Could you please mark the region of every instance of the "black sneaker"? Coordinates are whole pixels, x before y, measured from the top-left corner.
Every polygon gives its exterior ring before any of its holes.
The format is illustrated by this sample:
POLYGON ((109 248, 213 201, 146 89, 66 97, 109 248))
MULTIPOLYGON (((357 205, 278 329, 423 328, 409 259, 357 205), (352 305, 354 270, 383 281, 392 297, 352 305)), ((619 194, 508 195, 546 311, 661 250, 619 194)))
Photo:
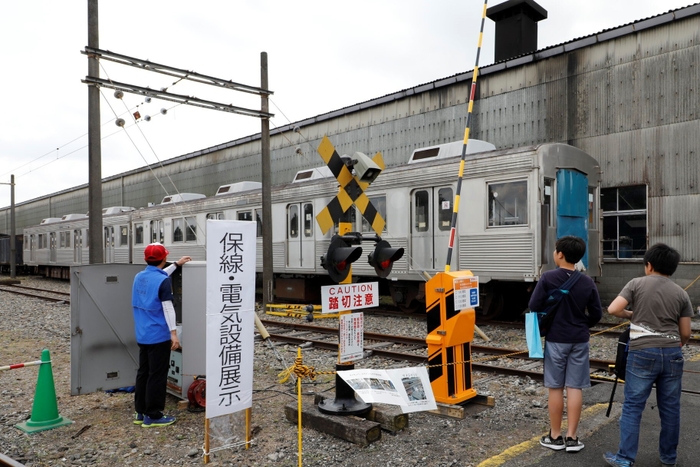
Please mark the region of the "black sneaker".
POLYGON ((562 450, 566 448, 564 440, 561 435, 555 439, 551 437, 551 430, 548 435, 544 436, 540 440, 540 444, 543 446, 553 450, 558 451, 562 450))
POLYGON ((584 447, 583 443, 579 441, 578 437, 576 438, 567 437, 565 442, 565 446, 566 452, 577 452, 581 451, 584 447))

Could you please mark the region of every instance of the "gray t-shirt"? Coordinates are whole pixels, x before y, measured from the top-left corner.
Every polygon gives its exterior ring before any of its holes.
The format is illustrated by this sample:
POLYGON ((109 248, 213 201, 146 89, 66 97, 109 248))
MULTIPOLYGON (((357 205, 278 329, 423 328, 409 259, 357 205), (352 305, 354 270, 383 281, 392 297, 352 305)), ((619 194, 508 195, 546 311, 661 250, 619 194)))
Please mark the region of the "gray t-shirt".
POLYGON ((667 276, 653 274, 633 279, 623 288, 619 295, 629 302, 628 309, 633 311, 631 323, 658 335, 646 335, 630 341, 630 349, 635 350, 646 348, 671 347, 680 346, 679 321, 680 317, 693 317, 692 305, 687 293, 667 276))

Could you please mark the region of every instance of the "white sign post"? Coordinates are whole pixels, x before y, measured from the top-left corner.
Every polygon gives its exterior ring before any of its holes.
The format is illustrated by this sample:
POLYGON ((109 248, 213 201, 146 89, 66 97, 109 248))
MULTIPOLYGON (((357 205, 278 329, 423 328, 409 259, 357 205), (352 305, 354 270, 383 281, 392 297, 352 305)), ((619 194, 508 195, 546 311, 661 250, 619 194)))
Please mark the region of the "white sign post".
POLYGON ((208 220, 206 226, 206 366, 206 419, 240 411, 252 407, 252 399, 255 299, 256 223, 251 221, 208 220))
POLYGON ((341 284, 322 287, 322 313, 335 313, 347 310, 354 310, 379 306, 378 305, 379 296, 378 291, 378 282, 373 282, 369 283, 359 283, 341 284))

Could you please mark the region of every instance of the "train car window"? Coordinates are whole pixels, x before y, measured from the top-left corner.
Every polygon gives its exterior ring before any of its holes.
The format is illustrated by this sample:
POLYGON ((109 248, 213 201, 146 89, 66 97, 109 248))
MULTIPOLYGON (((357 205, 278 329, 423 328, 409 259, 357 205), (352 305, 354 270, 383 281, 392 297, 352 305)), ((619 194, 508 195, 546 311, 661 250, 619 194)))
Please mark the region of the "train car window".
POLYGON ((151 233, 151 243, 164 243, 164 228, 162 220, 157 220, 155 221, 150 221, 151 233))
MULTIPOLYGON (((383 232, 387 231, 388 222, 386 207, 386 198, 385 194, 380 196, 373 196, 369 197, 370 201, 385 221, 383 232)), ((371 232, 373 231, 372 227, 363 216, 361 219, 362 224, 361 226, 362 232, 371 232)))
POLYGON ((489 223, 489 227, 506 226, 515 226, 526 225, 528 221, 527 192, 527 181, 518 181, 514 182, 488 183, 488 201, 489 223))
POLYGON ((88 249, 90 245, 90 240, 89 229, 86 229, 85 240, 86 238, 85 245, 88 249))
POLYGON ((430 227, 429 208, 429 196, 427 191, 417 191, 414 195, 414 227, 416 232, 424 232, 428 231, 430 227))
POLYGON ((453 212, 453 192, 452 188, 443 188, 438 190, 439 203, 438 226, 439 230, 444 231, 448 231, 451 229, 451 225, 453 212))
POLYGON ((288 208, 288 228, 289 226, 288 232, 289 238, 298 238, 299 220, 299 209, 298 205, 290 205, 288 208))
POLYGON ((213 213, 209 213, 206 215, 206 219, 219 220, 224 219, 224 215, 223 212, 217 212, 213 213))
POLYGON ((38 248, 40 249, 44 249, 47 247, 46 244, 46 234, 39 234, 38 239, 38 248))
POLYGON ((63 231, 59 233, 59 248, 65 248, 65 242, 66 232, 63 232, 63 231))
POLYGON ((601 189, 601 206, 603 210, 603 254, 605 258, 624 259, 642 259, 647 248, 647 186, 643 185, 601 189))
POLYGON ((262 211, 259 209, 255 209, 256 225, 257 223, 256 237, 260 238, 261 236, 262 238, 262 211))
POLYGON ((239 211, 237 214, 237 220, 242 221, 252 221, 252 211, 239 211))
POLYGON ((547 223, 548 227, 553 225, 553 212, 552 205, 554 180, 547 178, 544 181, 544 185, 543 204, 546 208, 546 213, 547 223))
POLYGON ((185 239, 187 241, 197 241, 197 234, 196 217, 185 217, 186 228, 185 239))
POLYGON ((134 242, 135 244, 140 245, 144 243, 144 228, 143 223, 138 223, 134 225, 134 242))
POLYGON ((120 246, 128 246, 128 226, 119 226, 120 234, 120 246))
POLYGON ((172 223, 173 227, 172 238, 173 243, 178 242, 184 242, 184 218, 173 218, 172 223))
POLYGON ((305 203, 303 206, 303 210, 304 218, 303 222, 304 228, 304 237, 309 238, 313 237, 313 205, 309 203, 305 203))

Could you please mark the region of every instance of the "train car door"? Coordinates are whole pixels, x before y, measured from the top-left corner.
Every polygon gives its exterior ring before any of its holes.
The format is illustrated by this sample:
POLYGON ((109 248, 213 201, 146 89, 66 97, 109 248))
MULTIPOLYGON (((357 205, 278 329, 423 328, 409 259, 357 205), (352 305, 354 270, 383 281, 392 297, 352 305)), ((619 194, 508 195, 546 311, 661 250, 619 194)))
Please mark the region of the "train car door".
POLYGON ((50 232, 49 235, 49 241, 50 255, 49 260, 51 263, 55 263, 57 254, 56 247, 57 249, 56 240, 56 232, 50 232))
POLYGON ((74 258, 73 261, 77 264, 82 264, 82 229, 77 229, 73 231, 74 258))
MULTIPOLYGON (((449 187, 432 187, 415 190, 412 194, 411 225, 411 255, 412 269, 423 270, 443 270, 445 266, 453 208, 453 189, 449 187)), ((452 267, 457 268, 456 258, 453 258, 452 267)))
POLYGON ((575 235, 585 240, 587 245, 586 252, 582 260, 584 266, 588 269, 588 180, 586 175, 576 170, 568 169, 560 169, 557 173, 557 238, 568 235, 575 235))
POLYGON ((114 263, 114 243, 115 239, 114 230, 114 226, 105 226, 104 229, 104 263, 114 263))
POLYGON ((300 268, 311 269, 315 268, 314 257, 314 219, 313 204, 309 202, 291 204, 287 206, 287 267, 292 268, 300 268))

